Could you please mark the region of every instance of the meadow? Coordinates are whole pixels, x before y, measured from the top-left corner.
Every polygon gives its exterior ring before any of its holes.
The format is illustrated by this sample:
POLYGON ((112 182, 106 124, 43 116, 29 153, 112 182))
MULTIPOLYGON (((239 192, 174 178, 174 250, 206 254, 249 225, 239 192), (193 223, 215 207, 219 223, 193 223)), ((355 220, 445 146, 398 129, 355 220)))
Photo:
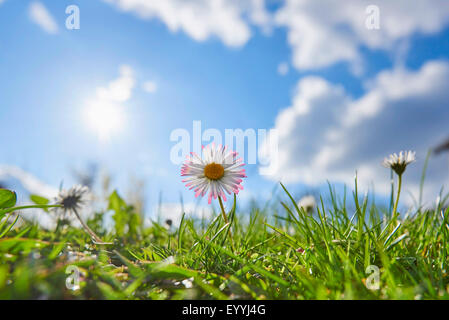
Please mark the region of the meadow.
MULTIPOLYGON (((359 196, 356 179, 353 191, 338 195, 332 186, 313 209, 300 207, 295 199, 281 183, 278 197, 267 203, 253 202, 248 210, 239 210, 235 196, 232 208, 225 215, 216 211, 211 219, 198 219, 183 217, 178 225, 170 225, 170 221, 155 221, 149 226, 144 226, 142 215, 115 191, 108 198, 109 206, 104 210, 113 210, 114 227, 107 231, 102 222, 104 212, 97 212, 87 222, 88 228, 104 241, 95 241, 84 229, 72 227, 67 219, 59 219, 56 231, 47 231, 30 222, 14 225, 24 207, 16 207, 16 193, 6 190, 0 191, 0 299, 449 299, 448 259, 449 213, 446 203, 447 197, 442 197, 433 209, 421 209, 395 216, 392 211, 394 194, 389 208, 376 205, 371 195, 359 196)), ((52 212, 51 201, 33 195, 34 206, 52 212)))
MULTIPOLYGON (((130 315, 134 308, 121 308, 114 300, 157 300, 143 304, 147 316, 155 313, 149 304, 176 312, 177 318, 191 316, 172 306, 208 306, 267 306, 265 318, 276 318, 299 300, 293 314, 304 316, 303 301, 326 300, 325 308, 314 308, 313 316, 343 304, 345 316, 354 312, 347 302, 332 303, 328 300, 449 300, 449 0, 390 1, 242 0, 133 0, 22 1, 0 0, 0 267, 0 301, 9 309, 25 311, 10 300, 97 300, 107 300, 130 315)), ((368 301, 365 313, 380 310, 368 301)), ((67 312, 82 311, 86 317, 85 308, 67 308, 67 312)))

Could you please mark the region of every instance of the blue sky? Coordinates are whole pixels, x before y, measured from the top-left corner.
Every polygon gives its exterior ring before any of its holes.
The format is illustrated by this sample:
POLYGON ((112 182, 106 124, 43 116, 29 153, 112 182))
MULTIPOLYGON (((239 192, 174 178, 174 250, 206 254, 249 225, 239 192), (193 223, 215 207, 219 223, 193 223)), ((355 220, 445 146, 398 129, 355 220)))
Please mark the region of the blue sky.
MULTIPOLYGON (((380 30, 364 30, 356 21, 365 19, 364 7, 348 2, 348 9, 360 16, 353 18, 331 7, 339 4, 326 1, 321 4, 302 4, 298 1, 248 1, 248 6, 231 1, 217 11, 200 1, 191 1, 192 5, 206 8, 192 19, 181 13, 188 9, 176 0, 166 1, 181 10, 166 13, 157 0, 135 2, 126 0, 33 1, 0 0, 0 134, 2 145, 0 164, 17 166, 31 173, 45 183, 57 187, 63 179, 65 186, 75 182, 71 173, 72 168, 83 168, 88 162, 96 161, 114 176, 113 185, 126 190, 131 175, 143 178, 147 182, 148 212, 157 202, 160 191, 164 202, 177 202, 181 192, 186 202, 194 201, 193 195, 183 188, 179 174, 180 166, 170 163, 170 133, 179 127, 192 131, 192 121, 201 120, 203 128, 281 129, 280 151, 283 160, 280 173, 272 177, 259 177, 256 164, 248 166, 247 193, 242 192, 242 198, 267 197, 278 180, 286 181, 295 191, 319 186, 328 179, 337 183, 348 183, 357 169, 366 174, 366 184, 373 182, 385 189, 389 173, 376 166, 388 153, 410 148, 418 151, 418 159, 425 157, 425 150, 449 136, 446 88, 449 53, 449 9, 446 1, 422 1, 414 8, 409 8, 405 1, 397 1, 397 6, 380 0, 380 30), (122 131, 111 134, 106 141, 99 138, 86 121, 84 114, 86 107, 98 94, 98 88, 107 88, 110 83, 119 78, 122 65, 131 69, 129 94, 119 101, 125 119, 122 131), (80 8, 80 30, 65 29, 66 7, 73 4, 80 8), (45 8, 57 29, 37 23, 30 11, 36 3, 45 8), (405 105, 410 105, 407 122, 401 121, 400 115, 405 105), (280 63, 288 63, 288 73, 282 76, 277 70, 280 63), (142 87, 146 81, 156 85, 154 92, 146 92, 142 87), (415 134, 399 134, 415 127, 415 134), (374 110, 361 118, 353 114, 364 114, 365 110, 374 110), (339 118, 354 119, 349 125, 339 118), (305 105, 308 111, 301 114, 300 107, 305 105)), ((449 181, 447 159, 440 157, 434 162, 435 173, 430 173, 431 185, 430 194, 449 181)), ((410 175, 410 191, 415 191, 422 161, 410 175)))

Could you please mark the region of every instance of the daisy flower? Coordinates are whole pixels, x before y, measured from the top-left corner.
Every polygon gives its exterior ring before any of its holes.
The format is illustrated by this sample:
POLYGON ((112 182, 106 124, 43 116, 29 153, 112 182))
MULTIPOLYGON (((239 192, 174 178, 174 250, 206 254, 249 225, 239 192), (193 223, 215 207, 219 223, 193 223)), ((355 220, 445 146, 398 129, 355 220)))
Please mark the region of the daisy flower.
POLYGON ((181 169, 181 176, 187 177, 183 181, 189 189, 194 190, 196 197, 208 195, 208 203, 211 204, 212 199, 223 198, 226 202, 226 193, 231 194, 238 194, 239 190, 243 189, 242 182, 242 178, 246 178, 245 169, 241 169, 244 164, 241 158, 238 158, 237 152, 229 150, 226 146, 217 146, 213 143, 203 148, 201 157, 192 152, 187 158, 181 169))
POLYGON ((311 212, 316 206, 316 202, 315 197, 314 197, 311 195, 306 195, 299 200, 297 204, 299 208, 303 208, 306 212, 311 212))
POLYGON ((88 202, 90 193, 88 187, 79 185, 77 185, 67 190, 61 190, 55 199, 55 203, 61 207, 55 209, 58 213, 65 214, 69 212, 76 211, 82 208, 82 206, 88 202))
POLYGON ((415 162, 416 158, 416 156, 415 158, 416 153, 411 151, 402 151, 398 154, 394 153, 389 156, 390 157, 385 158, 383 162, 383 166, 392 169, 400 176, 402 175, 406 168, 408 164, 415 162))
POLYGON ((416 158, 416 153, 412 151, 401 151, 398 155, 395 153, 384 159, 383 166, 390 168, 398 175, 398 183, 396 200, 393 208, 392 217, 392 222, 396 222, 399 215, 397 211, 401 192, 402 182, 402 175, 406 169, 409 164, 415 162, 416 158))

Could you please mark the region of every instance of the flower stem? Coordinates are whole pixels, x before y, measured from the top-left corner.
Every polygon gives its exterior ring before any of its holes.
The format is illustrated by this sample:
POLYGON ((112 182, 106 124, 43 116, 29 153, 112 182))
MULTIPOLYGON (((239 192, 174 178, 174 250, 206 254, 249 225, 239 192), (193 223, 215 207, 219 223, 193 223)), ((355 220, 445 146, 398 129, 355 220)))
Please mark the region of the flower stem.
POLYGON ((395 220, 397 219, 397 210, 400 196, 402 183, 402 175, 398 175, 398 185, 397 196, 395 204, 393 209, 393 213, 392 217, 394 221, 395 220))
POLYGON ((88 226, 81 218, 76 209, 73 209, 73 211, 80 222, 84 228, 95 241, 95 242, 100 243, 104 243, 101 238, 98 237, 88 226))
POLYGON ((0 209, 0 214, 8 214, 8 213, 20 210, 37 208, 40 209, 56 208, 60 208, 63 206, 59 205, 24 205, 26 206, 21 206, 9 208, 1 210, 0 209))
MULTIPOLYGON (((224 207, 222 200, 220 196, 218 196, 218 198, 220 206, 224 220, 224 221, 227 225, 229 223, 224 207)), ((228 231, 230 239, 232 250, 235 251, 234 248, 233 238, 232 235, 230 227, 229 226, 229 231, 228 231)))
POLYGON ((228 222, 227 215, 226 215, 224 207, 222 200, 220 196, 218 196, 218 198, 220 206, 224 220, 227 225, 228 222))

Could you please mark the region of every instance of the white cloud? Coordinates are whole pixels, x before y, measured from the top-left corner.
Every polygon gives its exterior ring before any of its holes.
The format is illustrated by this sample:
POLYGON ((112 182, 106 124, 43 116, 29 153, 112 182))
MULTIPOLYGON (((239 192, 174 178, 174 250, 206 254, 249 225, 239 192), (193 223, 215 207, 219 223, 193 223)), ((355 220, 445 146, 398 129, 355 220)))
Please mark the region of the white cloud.
POLYGON ((405 42, 415 33, 431 34, 440 31, 449 21, 449 2, 445 0, 416 0, 411 5, 409 0, 376 0, 348 0, 343 3, 333 0, 282 0, 280 8, 274 11, 267 10, 265 0, 104 0, 123 11, 132 13, 143 19, 159 19, 173 32, 181 31, 197 41, 204 41, 212 37, 217 37, 225 44, 232 47, 240 47, 248 42, 252 34, 251 26, 258 26, 264 34, 269 34, 275 26, 287 28, 288 42, 293 51, 292 65, 299 69, 309 69, 322 68, 341 61, 350 62, 352 71, 359 76, 363 71, 363 60, 360 53, 360 47, 365 46, 371 49, 382 49, 400 54, 405 42), (366 21, 369 15, 366 11, 367 7, 374 4, 380 8, 380 30, 369 30, 366 26, 366 21))
POLYGON ((261 28, 264 34, 269 35, 271 34, 274 23, 273 17, 271 13, 267 10, 265 4, 265 0, 250 0, 248 11, 249 11, 249 17, 251 22, 261 28))
POLYGON ((271 16, 265 8, 263 0, 187 0, 103 0, 114 5, 123 11, 133 13, 143 19, 158 19, 164 22, 171 32, 182 31, 197 41, 204 41, 213 36, 217 37, 225 44, 232 47, 238 47, 243 45, 250 39, 251 35, 250 23, 260 26, 265 32, 269 32, 271 23, 271 16))
MULTIPOLYGON (((442 61, 430 61, 417 71, 411 71, 400 67, 395 69, 382 72, 368 84, 366 94, 355 100, 340 86, 332 84, 319 77, 305 77, 298 82, 292 106, 281 111, 276 119, 275 126, 279 134, 279 170, 272 178, 292 183, 299 182, 315 185, 322 183, 327 180, 352 184, 356 169, 362 184, 374 183, 378 192, 388 192, 389 171, 380 166, 382 159, 390 153, 402 150, 416 150, 419 161, 409 167, 405 177, 409 189, 416 192, 425 156, 428 149, 439 143, 449 136, 449 109, 446 104, 449 99, 449 63, 442 61)), ((429 167, 428 178, 433 192, 449 182, 449 165, 447 157, 441 156, 432 159, 429 167)))
POLYGON ((119 78, 109 83, 108 87, 99 87, 97 90, 97 98, 100 100, 106 100, 116 102, 124 102, 130 99, 135 83, 134 73, 131 67, 126 65, 122 65, 119 69, 119 78))
POLYGON ((18 167, 9 165, 0 165, 0 180, 8 180, 12 179, 16 180, 31 194, 36 194, 48 198, 54 198, 58 193, 58 189, 44 183, 34 176, 18 167))
POLYGON ((283 76, 287 75, 287 74, 289 71, 289 67, 288 63, 284 62, 283 62, 279 64, 277 70, 278 74, 283 76))
POLYGON ((142 89, 146 92, 151 93, 155 93, 157 91, 158 87, 156 82, 152 81, 147 81, 142 84, 142 89))
POLYGON ((286 27, 288 32, 288 41, 293 51, 293 65, 299 69, 311 69, 325 67, 340 61, 347 61, 353 63, 355 71, 360 72, 361 59, 359 50, 361 45, 374 49, 394 50, 399 44, 401 40, 406 39, 416 32, 427 34, 434 33, 442 29, 449 21, 449 2, 445 0, 437 0, 430 2, 426 0, 417 0, 412 3, 407 0, 378 0, 374 2, 370 0, 351 0, 343 2, 331 0, 286 0, 285 5, 278 10, 275 17, 277 25, 286 27), (370 30, 364 25, 367 17, 366 7, 373 4, 377 5, 380 10, 380 30, 370 30))
POLYGON ((28 11, 30 19, 48 33, 52 34, 56 34, 58 31, 58 26, 54 18, 46 8, 41 2, 32 2, 29 6, 29 11, 28 11))

